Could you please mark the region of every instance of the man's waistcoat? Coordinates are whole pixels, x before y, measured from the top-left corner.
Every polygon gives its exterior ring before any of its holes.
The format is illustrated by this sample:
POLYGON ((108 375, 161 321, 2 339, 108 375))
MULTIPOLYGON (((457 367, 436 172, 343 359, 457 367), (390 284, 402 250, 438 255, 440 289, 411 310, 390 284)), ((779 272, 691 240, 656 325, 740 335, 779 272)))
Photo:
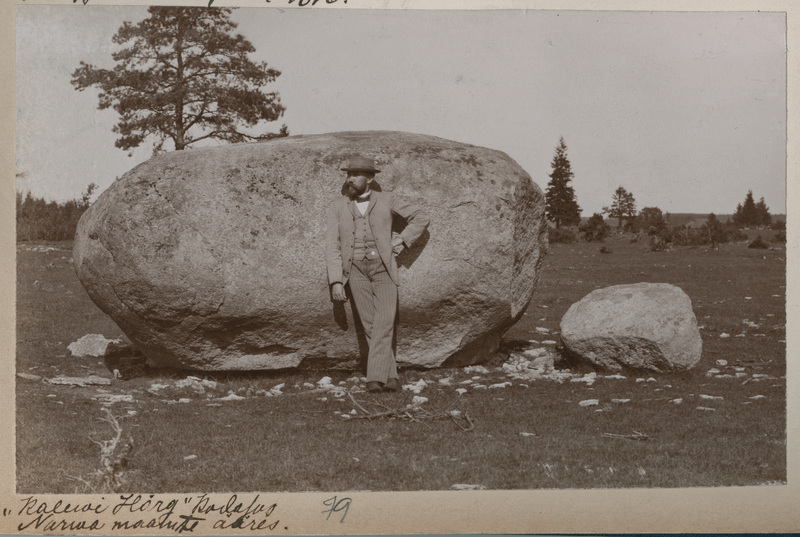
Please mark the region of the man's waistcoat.
MULTIPOLYGON (((399 285, 398 269, 391 245, 393 213, 407 219, 407 224, 400 235, 407 248, 422 235, 430 221, 417 206, 406 203, 389 192, 371 192, 369 204, 365 213, 366 222, 373 236, 376 248, 392 280, 399 285)), ((326 245, 326 262, 329 284, 339 282, 346 283, 352 269, 356 238, 356 219, 359 214, 354 202, 343 195, 330 206, 327 218, 326 245)))

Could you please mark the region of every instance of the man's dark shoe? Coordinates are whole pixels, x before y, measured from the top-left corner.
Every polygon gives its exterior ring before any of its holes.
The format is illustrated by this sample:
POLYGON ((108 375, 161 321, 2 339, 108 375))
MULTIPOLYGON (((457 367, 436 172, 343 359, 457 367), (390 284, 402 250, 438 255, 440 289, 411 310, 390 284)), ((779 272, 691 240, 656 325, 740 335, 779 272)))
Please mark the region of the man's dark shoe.
POLYGON ((399 380, 395 378, 390 378, 384 386, 382 390, 389 392, 398 392, 401 388, 399 380))
POLYGON ((370 393, 379 393, 383 391, 383 384, 377 381, 370 381, 366 383, 366 390, 370 393))

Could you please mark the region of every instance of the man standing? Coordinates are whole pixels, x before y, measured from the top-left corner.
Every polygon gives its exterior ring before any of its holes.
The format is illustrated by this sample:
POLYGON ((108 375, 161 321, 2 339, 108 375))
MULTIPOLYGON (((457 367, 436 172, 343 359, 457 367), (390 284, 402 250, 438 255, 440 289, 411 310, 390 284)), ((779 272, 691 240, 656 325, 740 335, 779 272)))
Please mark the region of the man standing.
POLYGON ((332 204, 328 214, 326 240, 326 258, 328 277, 333 300, 340 302, 347 301, 344 285, 349 285, 354 307, 361 319, 369 349, 366 374, 367 382, 366 387, 369 392, 398 391, 400 386, 396 365, 393 343, 399 284, 398 269, 395 256, 419 238, 427 228, 430 220, 417 207, 406 203, 390 192, 371 191, 374 176, 381 170, 375 169, 374 160, 354 155, 342 171, 347 171, 346 194, 332 204), (392 237, 392 219, 394 213, 408 220, 403 232, 392 237))

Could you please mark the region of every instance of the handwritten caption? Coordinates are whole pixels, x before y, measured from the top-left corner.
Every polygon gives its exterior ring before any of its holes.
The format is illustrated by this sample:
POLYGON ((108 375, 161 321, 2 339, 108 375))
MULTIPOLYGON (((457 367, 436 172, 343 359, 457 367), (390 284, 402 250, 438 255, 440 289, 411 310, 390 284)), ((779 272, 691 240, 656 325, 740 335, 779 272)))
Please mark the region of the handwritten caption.
MULTIPOLYGON (((2 509, 2 517, 14 516, 18 521, 17 530, 43 534, 81 531, 104 533, 128 530, 162 530, 178 534, 189 533, 206 533, 210 530, 220 533, 230 530, 237 533, 247 530, 259 533, 289 531, 289 527, 278 518, 279 504, 264 500, 258 493, 254 497, 235 495, 213 497, 205 494, 175 497, 137 494, 127 494, 91 501, 68 502, 61 499, 53 500, 49 497, 45 500, 32 495, 20 499, 18 507, 2 509)), ((352 502, 351 497, 341 498, 335 496, 322 501, 321 520, 344 523, 352 502)))
MULTIPOLYGON (((284 0, 287 5, 291 5, 295 4, 301 7, 329 4, 336 4, 340 0, 284 0)), ((91 0, 72 0, 73 4, 81 3, 86 6, 91 0)), ((212 7, 216 0, 208 0, 208 7, 212 7)), ((267 3, 271 4, 273 0, 263 0, 267 3)), ((348 0, 341 0, 343 4, 347 4, 348 0)))

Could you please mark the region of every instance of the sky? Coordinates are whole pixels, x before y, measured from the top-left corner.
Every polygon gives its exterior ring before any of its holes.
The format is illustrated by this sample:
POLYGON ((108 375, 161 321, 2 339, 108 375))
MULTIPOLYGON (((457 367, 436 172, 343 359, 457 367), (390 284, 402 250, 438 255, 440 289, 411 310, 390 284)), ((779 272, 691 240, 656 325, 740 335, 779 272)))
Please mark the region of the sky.
MULTIPOLYGON (((274 132, 285 122, 292 134, 312 134, 352 130, 396 130, 430 135, 500 150, 518 162, 544 191, 559 137, 564 137, 574 176, 572 184, 584 217, 603 210, 619 185, 633 194, 639 207, 658 207, 672 213, 731 214, 751 189, 757 201, 762 196, 773 214, 786 213, 786 19, 782 13, 571 11, 504 10, 498 11, 417 11, 409 10, 240 8, 233 13, 238 29, 257 48, 251 57, 283 72, 267 90, 278 91, 286 111, 283 118, 262 128, 274 132)), ((116 112, 97 110, 97 90, 75 91, 69 80, 81 61, 111 68, 112 37, 123 21, 137 22, 147 16, 145 7, 88 5, 76 9, 73 5, 21 5, 16 7, 17 189, 57 201, 78 198, 92 181, 102 189, 153 153, 149 143, 129 153, 114 147, 116 112)))

